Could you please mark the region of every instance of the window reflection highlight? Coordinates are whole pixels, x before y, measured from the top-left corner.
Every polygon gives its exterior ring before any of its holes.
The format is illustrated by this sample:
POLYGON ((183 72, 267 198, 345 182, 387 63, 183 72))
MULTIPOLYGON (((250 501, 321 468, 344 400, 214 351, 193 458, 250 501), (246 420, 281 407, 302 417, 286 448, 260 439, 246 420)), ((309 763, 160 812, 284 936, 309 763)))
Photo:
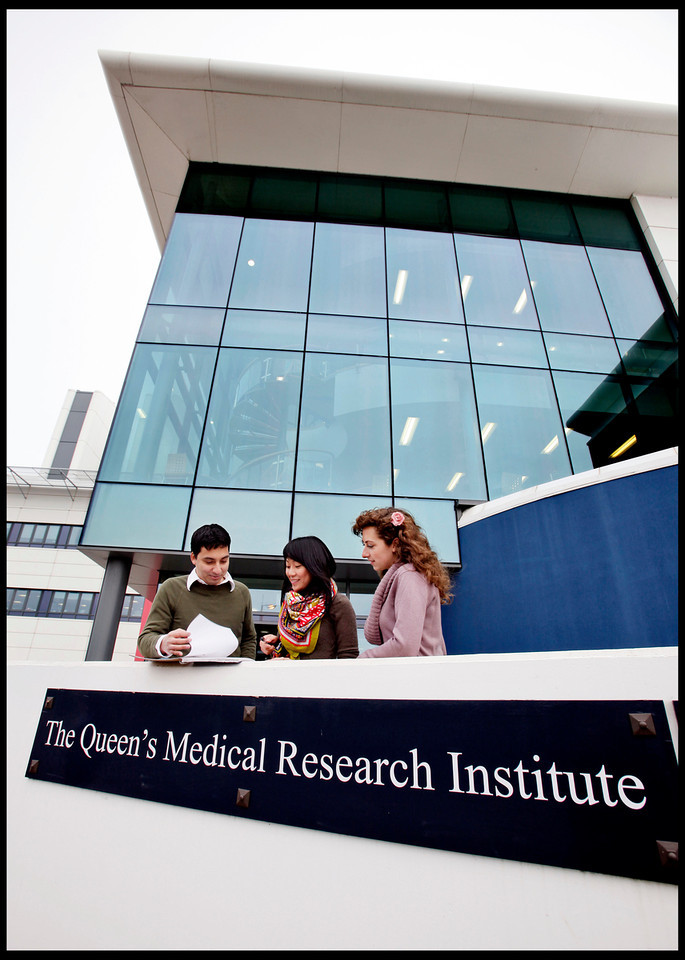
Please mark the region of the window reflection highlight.
POLYGON ((221 349, 212 398, 208 414, 197 478, 197 485, 274 489, 292 489, 297 418, 302 366, 301 354, 258 350, 229 350, 221 349))
POLYGON ((136 347, 99 473, 99 479, 145 483, 190 484, 193 480, 217 350, 209 347, 152 346, 143 344, 136 347))
POLYGON ((372 495, 390 495, 389 403, 387 361, 325 354, 313 354, 306 357, 297 461, 296 489, 322 492, 365 493, 372 495))

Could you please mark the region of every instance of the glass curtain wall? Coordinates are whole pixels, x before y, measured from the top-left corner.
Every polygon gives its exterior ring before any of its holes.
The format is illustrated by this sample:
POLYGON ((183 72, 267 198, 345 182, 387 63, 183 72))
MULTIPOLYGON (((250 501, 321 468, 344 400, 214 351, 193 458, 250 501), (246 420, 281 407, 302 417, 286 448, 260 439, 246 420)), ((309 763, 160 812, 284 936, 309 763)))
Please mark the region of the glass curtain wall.
POLYGON ((362 508, 397 502, 411 508, 446 562, 458 560, 454 502, 475 503, 675 443, 675 321, 659 292, 626 205, 411 182, 211 168, 192 166, 145 313, 86 521, 82 544, 185 550, 192 530, 203 522, 225 522, 241 554, 279 555, 287 538, 317 531, 340 558, 360 555, 350 527, 362 508))

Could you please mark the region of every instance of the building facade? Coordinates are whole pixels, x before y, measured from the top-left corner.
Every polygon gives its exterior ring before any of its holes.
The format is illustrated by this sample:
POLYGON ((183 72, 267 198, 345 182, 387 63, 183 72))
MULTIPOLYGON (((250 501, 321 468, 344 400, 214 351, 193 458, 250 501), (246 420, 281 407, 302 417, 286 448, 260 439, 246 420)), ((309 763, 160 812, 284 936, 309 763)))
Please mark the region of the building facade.
MULTIPOLYGON (((7 467, 7 659, 13 661, 83 661, 99 600, 103 577, 102 567, 79 551, 78 545, 102 453, 114 411, 114 403, 101 393, 69 390, 67 394, 42 465, 38 467, 7 467)), ((140 595, 128 589, 121 609, 112 659, 127 660, 134 655, 144 603, 140 595)))
MULTIPOLYGON (((201 523, 222 522, 232 535, 232 572, 252 588, 257 622, 270 623, 279 602, 283 546, 291 537, 314 533, 326 540, 339 563, 339 581, 363 621, 376 582, 350 529, 360 510, 395 503, 413 511, 443 561, 455 570, 455 602, 443 618, 449 653, 465 652, 458 625, 465 584, 482 596, 494 573, 464 557, 460 532, 490 529, 481 505, 545 501, 572 487, 605 496, 597 471, 611 469, 610 482, 653 472, 657 499, 674 506, 671 478, 677 469, 677 447, 676 110, 648 105, 201 61, 100 53, 105 72, 162 252, 84 525, 80 548, 107 570, 112 598, 132 588, 151 599, 160 579, 186 569, 190 535, 201 523)), ((642 530, 639 549, 649 551, 667 597, 673 592, 672 510, 642 530)), ((607 496, 617 512, 607 523, 595 517, 584 532, 604 557, 617 553, 621 496, 607 496)), ((537 568, 522 592, 539 582, 549 536, 542 533, 534 550, 521 543, 522 564, 537 568)), ((100 652, 111 649, 112 617, 95 622, 91 641, 100 652)), ((629 573, 610 588, 612 598, 632 594, 629 573)), ((477 651, 501 650, 501 629, 477 651)), ((497 594, 507 596, 507 568, 497 594)))

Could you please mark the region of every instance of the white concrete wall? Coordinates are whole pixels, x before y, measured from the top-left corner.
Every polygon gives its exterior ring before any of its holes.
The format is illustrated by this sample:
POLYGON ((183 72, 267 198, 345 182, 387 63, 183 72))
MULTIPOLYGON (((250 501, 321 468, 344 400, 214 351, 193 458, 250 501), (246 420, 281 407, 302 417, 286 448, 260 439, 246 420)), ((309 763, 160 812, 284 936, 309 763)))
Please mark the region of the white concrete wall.
POLYGON ((652 254, 674 304, 676 312, 678 311, 678 197, 633 196, 631 198, 631 203, 645 235, 652 254))
MULTIPOLYGON (((257 949, 449 950, 453 949, 672 950, 677 948, 677 887, 671 885, 344 836, 209 813, 28 779, 25 773, 47 687, 225 695, 413 699, 637 699, 677 700, 677 651, 665 648, 592 653, 494 655, 389 660, 244 663, 232 667, 142 664, 9 664, 8 669, 8 867, 7 946, 10 950, 257 949)), ((677 736, 675 717, 669 708, 672 733, 677 736)))
MULTIPOLYGON (((98 471, 116 406, 103 392, 94 391, 91 398, 75 448, 70 469, 98 471)), ((41 464, 47 467, 51 466, 77 391, 70 388, 66 394, 51 437, 41 464)))

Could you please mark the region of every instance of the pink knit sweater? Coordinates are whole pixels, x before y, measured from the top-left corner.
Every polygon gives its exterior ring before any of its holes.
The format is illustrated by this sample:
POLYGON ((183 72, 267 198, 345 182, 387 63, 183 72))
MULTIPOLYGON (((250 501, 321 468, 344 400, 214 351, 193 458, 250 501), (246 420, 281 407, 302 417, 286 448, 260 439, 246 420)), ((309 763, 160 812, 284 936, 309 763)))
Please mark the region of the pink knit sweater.
POLYGON ((360 658, 426 656, 447 655, 442 629, 440 596, 437 587, 432 585, 410 564, 403 564, 386 597, 379 616, 379 624, 384 643, 361 652, 360 658))

